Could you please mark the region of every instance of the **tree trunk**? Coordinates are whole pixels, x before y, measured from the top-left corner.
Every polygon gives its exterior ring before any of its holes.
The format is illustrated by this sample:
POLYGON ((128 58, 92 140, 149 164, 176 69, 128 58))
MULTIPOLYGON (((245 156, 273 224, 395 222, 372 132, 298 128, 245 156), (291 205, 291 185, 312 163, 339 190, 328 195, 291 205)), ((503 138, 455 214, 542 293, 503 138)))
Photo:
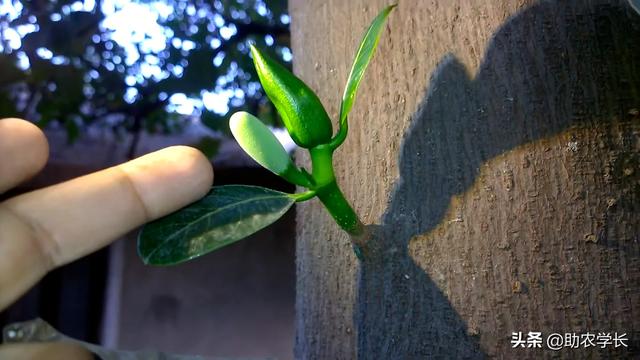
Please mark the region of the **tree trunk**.
MULTIPOLYGON (((403 0, 391 15, 373 63, 366 74, 350 120, 350 134, 334 158, 339 184, 372 232, 368 245, 372 250, 362 263, 355 258, 350 242, 316 200, 298 206, 296 359, 526 358, 598 358, 639 356, 640 322, 640 18, 625 1, 419 0, 403 0), (584 347, 551 351, 546 341, 551 333, 584 335, 617 332, 628 346, 584 347), (512 333, 521 332, 525 341, 531 332, 542 332, 542 348, 512 348, 512 333)), ((334 118, 338 116, 339 100, 357 45, 368 23, 387 2, 375 0, 326 1, 290 0, 295 71, 317 92, 334 118)), ((301 152, 299 162, 308 165, 308 159, 301 152)))

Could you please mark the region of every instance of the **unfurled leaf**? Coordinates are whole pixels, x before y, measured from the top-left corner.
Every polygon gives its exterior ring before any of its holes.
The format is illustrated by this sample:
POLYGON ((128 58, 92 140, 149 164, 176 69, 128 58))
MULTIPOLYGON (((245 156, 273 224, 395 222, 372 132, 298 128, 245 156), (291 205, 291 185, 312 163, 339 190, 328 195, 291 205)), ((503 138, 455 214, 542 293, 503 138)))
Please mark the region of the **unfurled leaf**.
POLYGON ((340 125, 344 126, 348 115, 353 105, 357 91, 365 71, 369 64, 376 50, 385 21, 389 14, 396 5, 390 5, 381 11, 371 24, 361 42, 353 63, 343 95, 340 112, 340 125))
POLYGON ((171 265, 186 261, 213 251, 249 236, 279 219, 295 202, 293 197, 289 194, 255 186, 235 185, 215 187, 202 199, 176 212, 148 224, 141 230, 138 239, 138 254, 146 264, 161 265, 171 265))

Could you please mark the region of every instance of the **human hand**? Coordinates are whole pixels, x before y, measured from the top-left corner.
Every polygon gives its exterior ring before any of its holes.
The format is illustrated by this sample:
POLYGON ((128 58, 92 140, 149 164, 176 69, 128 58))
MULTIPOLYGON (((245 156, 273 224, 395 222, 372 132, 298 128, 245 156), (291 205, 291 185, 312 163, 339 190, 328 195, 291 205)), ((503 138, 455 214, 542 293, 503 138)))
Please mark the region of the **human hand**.
MULTIPOLYGON (((209 161, 197 150, 182 145, 161 150, 117 166, 59 184, 11 198, 0 204, 0 311, 13 302, 50 270, 74 260, 100 248, 144 223, 165 215, 197 200, 208 192, 213 181, 213 171, 209 161)), ((12 119, 0 119, 0 194, 32 176, 42 169, 48 157, 48 145, 43 133, 34 125, 24 120, 12 119)))

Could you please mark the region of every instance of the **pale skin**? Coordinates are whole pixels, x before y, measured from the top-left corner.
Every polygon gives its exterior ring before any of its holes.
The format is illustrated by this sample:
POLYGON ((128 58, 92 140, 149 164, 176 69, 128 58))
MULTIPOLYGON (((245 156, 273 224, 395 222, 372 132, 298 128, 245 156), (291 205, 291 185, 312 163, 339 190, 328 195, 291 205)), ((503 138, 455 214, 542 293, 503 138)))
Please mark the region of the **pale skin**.
MULTIPOLYGON (((157 151, 120 165, 49 187, 14 197, 0 203, 0 311, 11 304, 49 271, 101 248, 130 231, 147 222, 170 213, 204 196, 211 187, 213 180, 213 170, 209 161, 198 150, 184 146, 176 146, 157 151)), ((0 119, 0 194, 5 192, 32 177, 42 169, 47 161, 49 149, 47 141, 43 133, 31 123, 20 119, 0 119)), ((40 358, 35 352, 32 357, 28 348, 18 348, 14 346, 0 347, 0 359, 12 353, 11 359, 33 359, 40 358)), ((75 358, 84 358, 78 350, 72 348, 75 358)), ((40 347, 32 350, 42 354, 44 350, 40 347)))

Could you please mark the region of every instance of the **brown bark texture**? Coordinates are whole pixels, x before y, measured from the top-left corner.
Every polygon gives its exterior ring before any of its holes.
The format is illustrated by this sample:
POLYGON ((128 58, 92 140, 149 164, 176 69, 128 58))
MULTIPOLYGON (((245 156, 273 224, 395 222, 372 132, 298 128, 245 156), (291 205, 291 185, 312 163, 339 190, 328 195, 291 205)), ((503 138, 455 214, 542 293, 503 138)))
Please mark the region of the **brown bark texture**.
MULTIPOLYGON (((298 206, 296 359, 547 358, 639 358, 640 335, 640 16, 624 1, 402 0, 390 17, 376 55, 364 79, 350 119, 350 133, 345 144, 336 152, 334 163, 339 184, 366 224, 372 224, 368 255, 362 263, 355 258, 349 240, 316 200, 298 206), (541 332, 544 340, 550 333, 627 333, 627 347, 560 349, 512 348, 511 332, 541 332)), ((317 92, 333 118, 337 118, 340 97, 358 42, 371 19, 388 3, 377 0, 290 0, 295 72, 317 92)), ((300 151, 297 162, 308 166, 308 158, 300 151)))

